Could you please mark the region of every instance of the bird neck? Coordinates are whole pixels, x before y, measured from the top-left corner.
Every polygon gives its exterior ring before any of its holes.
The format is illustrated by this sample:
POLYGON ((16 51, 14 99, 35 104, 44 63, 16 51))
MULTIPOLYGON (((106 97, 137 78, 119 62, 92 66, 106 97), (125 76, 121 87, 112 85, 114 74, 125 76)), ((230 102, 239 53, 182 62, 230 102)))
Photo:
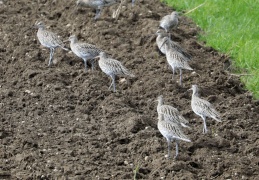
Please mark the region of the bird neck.
POLYGON ((158 107, 162 105, 163 105, 163 99, 162 98, 158 98, 158 107))
POLYGON ((39 26, 38 29, 41 30, 45 30, 45 26, 39 26))
POLYGON ((193 89, 193 91, 192 96, 196 96, 199 97, 199 94, 197 89, 193 89))
POLYGON ((73 44, 78 42, 78 39, 76 38, 72 38, 70 42, 72 43, 70 44, 73 44))
POLYGON ((163 115, 159 113, 158 114, 158 122, 163 121, 163 115))

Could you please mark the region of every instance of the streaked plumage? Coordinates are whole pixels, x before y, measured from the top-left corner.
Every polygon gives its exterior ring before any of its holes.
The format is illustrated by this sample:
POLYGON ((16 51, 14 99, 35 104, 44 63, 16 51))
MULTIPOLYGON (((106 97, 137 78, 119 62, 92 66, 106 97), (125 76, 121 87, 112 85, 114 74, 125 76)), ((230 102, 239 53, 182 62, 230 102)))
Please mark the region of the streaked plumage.
POLYGON ((78 40, 76 36, 74 35, 73 35, 69 37, 70 45, 71 49, 76 55, 84 60, 85 69, 87 72, 87 62, 88 60, 92 60, 91 62, 92 66, 92 70, 94 67, 94 61, 93 59, 101 53, 99 52, 103 52, 102 50, 98 48, 94 45, 86 43, 80 42, 78 40))
POLYGON ((165 29, 166 33, 167 32, 171 29, 177 27, 178 23, 178 12, 174 12, 176 11, 173 12, 169 15, 164 16, 160 21, 160 27, 164 29, 165 29))
POLYGON ((157 36, 156 41, 158 47, 160 51, 164 54, 166 54, 165 45, 166 44, 170 46, 170 47, 175 49, 175 50, 183 55, 185 60, 188 61, 192 59, 190 58, 192 58, 190 54, 186 52, 186 50, 181 47, 177 42, 172 41, 168 35, 161 30, 158 30, 156 33, 157 36))
POLYGON ((177 109, 169 105, 164 105, 163 102, 163 95, 159 96, 157 102, 158 100, 157 110, 158 114, 161 114, 165 120, 167 120, 177 124, 178 125, 180 125, 184 127, 188 127, 189 129, 189 126, 185 125, 189 123, 182 115, 177 109))
POLYGON ((52 32, 45 29, 45 26, 43 22, 36 22, 34 26, 38 28, 37 35, 38 39, 43 46, 49 48, 50 50, 50 57, 48 66, 50 66, 52 63, 54 52, 55 48, 60 47, 65 50, 68 51, 68 49, 64 47, 64 45, 63 43, 56 34, 52 32))
POLYGON ((92 8, 96 10, 96 14, 94 19, 98 19, 100 15, 103 8, 103 7, 107 7, 117 3, 120 3, 120 0, 77 0, 76 4, 78 5, 76 6, 83 6, 92 8))
POLYGON ((220 117, 220 115, 211 104, 207 101, 203 99, 199 98, 198 90, 198 86, 196 85, 192 85, 192 88, 189 90, 193 90, 191 104, 192 110, 193 110, 195 114, 199 115, 203 120, 203 125, 204 123, 203 129, 203 133, 207 133, 206 118, 207 117, 213 118, 215 120, 219 122, 221 122, 220 117))
POLYGON ((100 58, 98 62, 99 64, 99 66, 104 73, 108 75, 112 78, 112 82, 109 88, 110 89, 113 84, 113 88, 114 92, 116 91, 115 78, 116 75, 126 75, 131 77, 135 77, 134 76, 129 70, 124 67, 120 61, 110 58, 109 58, 105 52, 101 52, 99 56, 98 57, 100 58))
POLYGON ((182 85, 182 69, 190 70, 194 70, 189 66, 188 61, 186 61, 186 59, 183 55, 172 48, 167 44, 165 44, 166 53, 166 57, 167 61, 171 67, 173 72, 173 76, 174 76, 175 70, 178 69, 179 69, 180 73, 180 85, 182 85))
POLYGON ((178 141, 181 140, 188 142, 192 142, 191 141, 181 130, 179 126, 175 123, 165 120, 162 114, 158 114, 158 123, 157 125, 160 132, 166 139, 168 144, 168 159, 170 156, 171 143, 174 139, 175 140, 176 146, 176 150, 175 159, 178 155, 178 141))

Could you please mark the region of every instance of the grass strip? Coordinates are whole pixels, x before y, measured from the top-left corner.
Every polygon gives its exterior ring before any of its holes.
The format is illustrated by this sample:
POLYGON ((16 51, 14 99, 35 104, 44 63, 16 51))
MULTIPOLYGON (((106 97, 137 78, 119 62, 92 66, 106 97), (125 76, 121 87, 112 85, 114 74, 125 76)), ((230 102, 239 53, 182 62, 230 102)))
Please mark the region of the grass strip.
POLYGON ((259 99, 259 9, 259 0, 164 0, 168 5, 174 8, 178 11, 183 11, 187 12, 202 4, 204 5, 185 15, 192 19, 204 31, 199 35, 199 39, 206 42, 206 44, 221 52, 229 55, 234 61, 232 62, 236 69, 235 73, 246 74, 250 74, 247 76, 239 76, 244 83, 247 89, 252 92, 255 98, 259 99))

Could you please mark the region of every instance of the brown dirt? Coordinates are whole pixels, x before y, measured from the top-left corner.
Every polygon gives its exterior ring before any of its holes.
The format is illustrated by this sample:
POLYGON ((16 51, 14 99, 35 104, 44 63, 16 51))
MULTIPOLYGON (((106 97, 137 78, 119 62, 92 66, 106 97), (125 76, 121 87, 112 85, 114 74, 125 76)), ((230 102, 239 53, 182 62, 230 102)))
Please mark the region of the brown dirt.
POLYGON ((229 58, 198 42, 196 37, 199 29, 189 20, 183 17, 180 18, 181 23, 178 29, 173 32, 172 37, 190 52, 195 59, 189 64, 194 68, 196 73, 184 71, 183 87, 179 87, 178 82, 172 79, 172 73, 169 69, 165 57, 158 52, 152 33, 156 32, 159 19, 173 10, 156 0, 137 0, 133 9, 128 1, 117 22, 110 17, 115 6, 105 9, 97 22, 93 21, 94 11, 83 7, 75 12, 75 1, 49 1, 45 0, 33 1, 26 0, 14 1, 5 0, 0 6, 1 29, 0 60, 0 115, 0 179, 133 179, 134 171, 138 168, 137 179, 224 179, 257 179, 259 170, 259 141, 258 136, 259 102, 253 100, 250 93, 245 90, 237 77, 229 75, 225 68, 229 61, 229 58), (95 44, 108 52, 115 58, 121 61, 136 74, 136 78, 131 79, 127 82, 118 82, 118 92, 114 93, 108 90, 110 79, 98 69, 85 74, 82 60, 71 53, 58 49, 55 54, 54 65, 48 68, 49 49, 41 47, 36 37, 36 31, 26 30, 37 20, 43 20, 52 31, 58 33, 65 41, 72 33, 78 35, 80 40, 95 44), (157 129, 157 116, 155 99, 162 94, 165 98, 165 102, 178 108, 191 123, 192 129, 186 132, 193 142, 189 143, 180 142, 180 156, 176 159, 166 159, 167 143, 157 129), (208 99, 222 114, 223 123, 217 123, 211 119, 207 121, 210 132, 206 135, 202 135, 202 120, 192 112, 190 105, 191 93, 187 91, 193 83, 201 87, 202 96, 208 99))

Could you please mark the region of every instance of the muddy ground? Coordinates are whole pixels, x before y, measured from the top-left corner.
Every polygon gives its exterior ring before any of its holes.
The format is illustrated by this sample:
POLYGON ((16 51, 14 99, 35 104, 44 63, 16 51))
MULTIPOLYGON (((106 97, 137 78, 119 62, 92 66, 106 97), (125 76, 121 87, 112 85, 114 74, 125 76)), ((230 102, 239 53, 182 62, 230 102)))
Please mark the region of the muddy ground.
MULTIPOLYGON (((0 56, 0 143, 0 179, 134 179, 134 173, 138 179, 257 179, 259 175, 259 141, 258 136, 259 102, 253 99, 251 93, 247 92, 239 79, 228 72, 230 62, 230 58, 197 41, 199 30, 192 21, 180 16, 180 27, 172 32, 172 38, 183 46, 194 57, 190 64, 194 71, 183 71, 183 87, 178 86, 178 73, 174 79, 164 56, 158 52, 153 34, 157 31, 158 21, 173 10, 156 0, 137 0, 134 9, 127 0, 117 21, 110 16, 117 5, 105 9, 97 22, 93 20, 95 11, 84 7, 75 11, 75 1, 52 1, 42 0, 34 1, 26 0, 14 1, 2 0, 0 6, 1 31, 0 56), (71 52, 57 49, 54 56, 54 66, 48 67, 49 50, 41 46, 36 36, 36 30, 28 30, 37 20, 43 21, 50 30, 59 34, 64 42, 72 34, 77 34, 80 40, 94 44, 108 52, 114 58, 119 60, 137 76, 126 81, 122 78, 117 79, 117 93, 109 91, 110 79, 99 69, 85 73, 83 62, 71 52), (177 107, 190 122, 192 129, 184 132, 192 139, 192 143, 180 142, 178 158, 168 160, 165 156, 167 152, 167 144, 157 128, 156 98, 160 95, 164 95, 165 103, 177 107), (202 119, 192 112, 190 104, 191 92, 187 91, 193 83, 201 87, 201 96, 211 102, 222 115, 222 124, 208 118, 209 134, 202 134, 202 119)), ((176 149, 173 145, 172 154, 174 155, 176 149)))

